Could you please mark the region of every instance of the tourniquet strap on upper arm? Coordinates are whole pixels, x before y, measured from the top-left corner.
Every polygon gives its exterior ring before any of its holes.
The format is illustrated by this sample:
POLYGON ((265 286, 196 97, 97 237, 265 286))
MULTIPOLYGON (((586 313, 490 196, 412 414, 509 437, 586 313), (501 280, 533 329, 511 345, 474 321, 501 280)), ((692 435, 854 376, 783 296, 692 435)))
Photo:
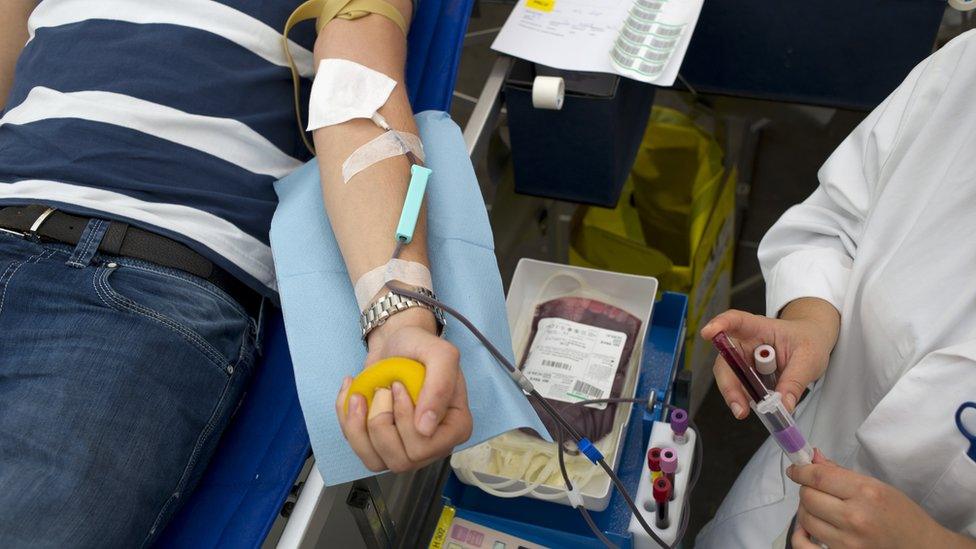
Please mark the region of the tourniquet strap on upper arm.
POLYGON ((335 18, 354 20, 372 14, 380 15, 390 20, 398 26, 406 36, 408 30, 406 20, 399 10, 384 0, 309 0, 302 4, 291 14, 286 23, 283 34, 283 47, 291 69, 293 82, 297 124, 304 143, 311 153, 315 154, 314 146, 307 136, 302 123, 302 114, 300 92, 301 78, 289 47, 288 35, 294 26, 301 22, 316 18, 316 31, 320 33, 323 27, 335 18))

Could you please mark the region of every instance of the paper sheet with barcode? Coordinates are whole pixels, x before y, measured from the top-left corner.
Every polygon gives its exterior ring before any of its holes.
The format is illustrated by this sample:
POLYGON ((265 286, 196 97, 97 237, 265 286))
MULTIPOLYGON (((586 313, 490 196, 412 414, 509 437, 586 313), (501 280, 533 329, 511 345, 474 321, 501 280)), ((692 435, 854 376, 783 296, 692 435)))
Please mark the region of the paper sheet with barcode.
MULTIPOLYGON (((572 403, 587 400, 609 398, 627 337, 625 333, 592 326, 560 318, 545 318, 540 320, 522 371, 542 396, 549 399, 572 403)), ((594 408, 605 409, 606 403, 587 405, 594 408)))

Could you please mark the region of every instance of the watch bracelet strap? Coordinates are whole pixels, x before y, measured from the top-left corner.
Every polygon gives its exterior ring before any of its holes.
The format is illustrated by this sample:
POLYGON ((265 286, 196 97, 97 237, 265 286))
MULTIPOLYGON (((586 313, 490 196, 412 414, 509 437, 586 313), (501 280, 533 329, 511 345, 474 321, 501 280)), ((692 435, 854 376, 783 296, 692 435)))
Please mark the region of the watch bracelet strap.
MULTIPOLYGON (((419 307, 430 311, 434 314, 438 329, 438 335, 442 335, 445 327, 445 319, 443 311, 427 304, 395 293, 390 291, 372 303, 361 313, 360 318, 361 337, 365 345, 367 336, 376 328, 383 325, 389 318, 398 313, 412 308, 419 307)), ((435 295, 431 290, 419 287, 411 288, 415 292, 423 293, 436 300, 435 295)))

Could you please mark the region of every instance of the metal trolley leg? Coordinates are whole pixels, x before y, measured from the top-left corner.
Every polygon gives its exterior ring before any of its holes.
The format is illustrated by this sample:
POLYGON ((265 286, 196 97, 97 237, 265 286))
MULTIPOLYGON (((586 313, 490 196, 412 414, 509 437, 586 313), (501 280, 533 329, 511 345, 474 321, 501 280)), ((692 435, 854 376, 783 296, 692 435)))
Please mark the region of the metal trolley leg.
POLYGON ((369 549, 393 549, 396 538, 395 527, 381 492, 380 487, 375 477, 370 477, 353 483, 346 502, 360 530, 363 539, 369 549))

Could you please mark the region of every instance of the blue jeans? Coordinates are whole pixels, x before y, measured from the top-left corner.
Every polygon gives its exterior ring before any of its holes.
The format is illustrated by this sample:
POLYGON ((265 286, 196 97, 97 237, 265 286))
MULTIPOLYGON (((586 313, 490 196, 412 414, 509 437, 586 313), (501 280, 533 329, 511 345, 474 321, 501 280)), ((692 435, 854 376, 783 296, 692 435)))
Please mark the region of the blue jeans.
POLYGON ((96 252, 106 222, 91 220, 77 247, 42 243, 0 231, 0 547, 135 547, 149 545, 197 482, 240 399, 255 357, 256 323, 231 297, 209 282, 177 270, 123 257, 100 257, 96 252))

